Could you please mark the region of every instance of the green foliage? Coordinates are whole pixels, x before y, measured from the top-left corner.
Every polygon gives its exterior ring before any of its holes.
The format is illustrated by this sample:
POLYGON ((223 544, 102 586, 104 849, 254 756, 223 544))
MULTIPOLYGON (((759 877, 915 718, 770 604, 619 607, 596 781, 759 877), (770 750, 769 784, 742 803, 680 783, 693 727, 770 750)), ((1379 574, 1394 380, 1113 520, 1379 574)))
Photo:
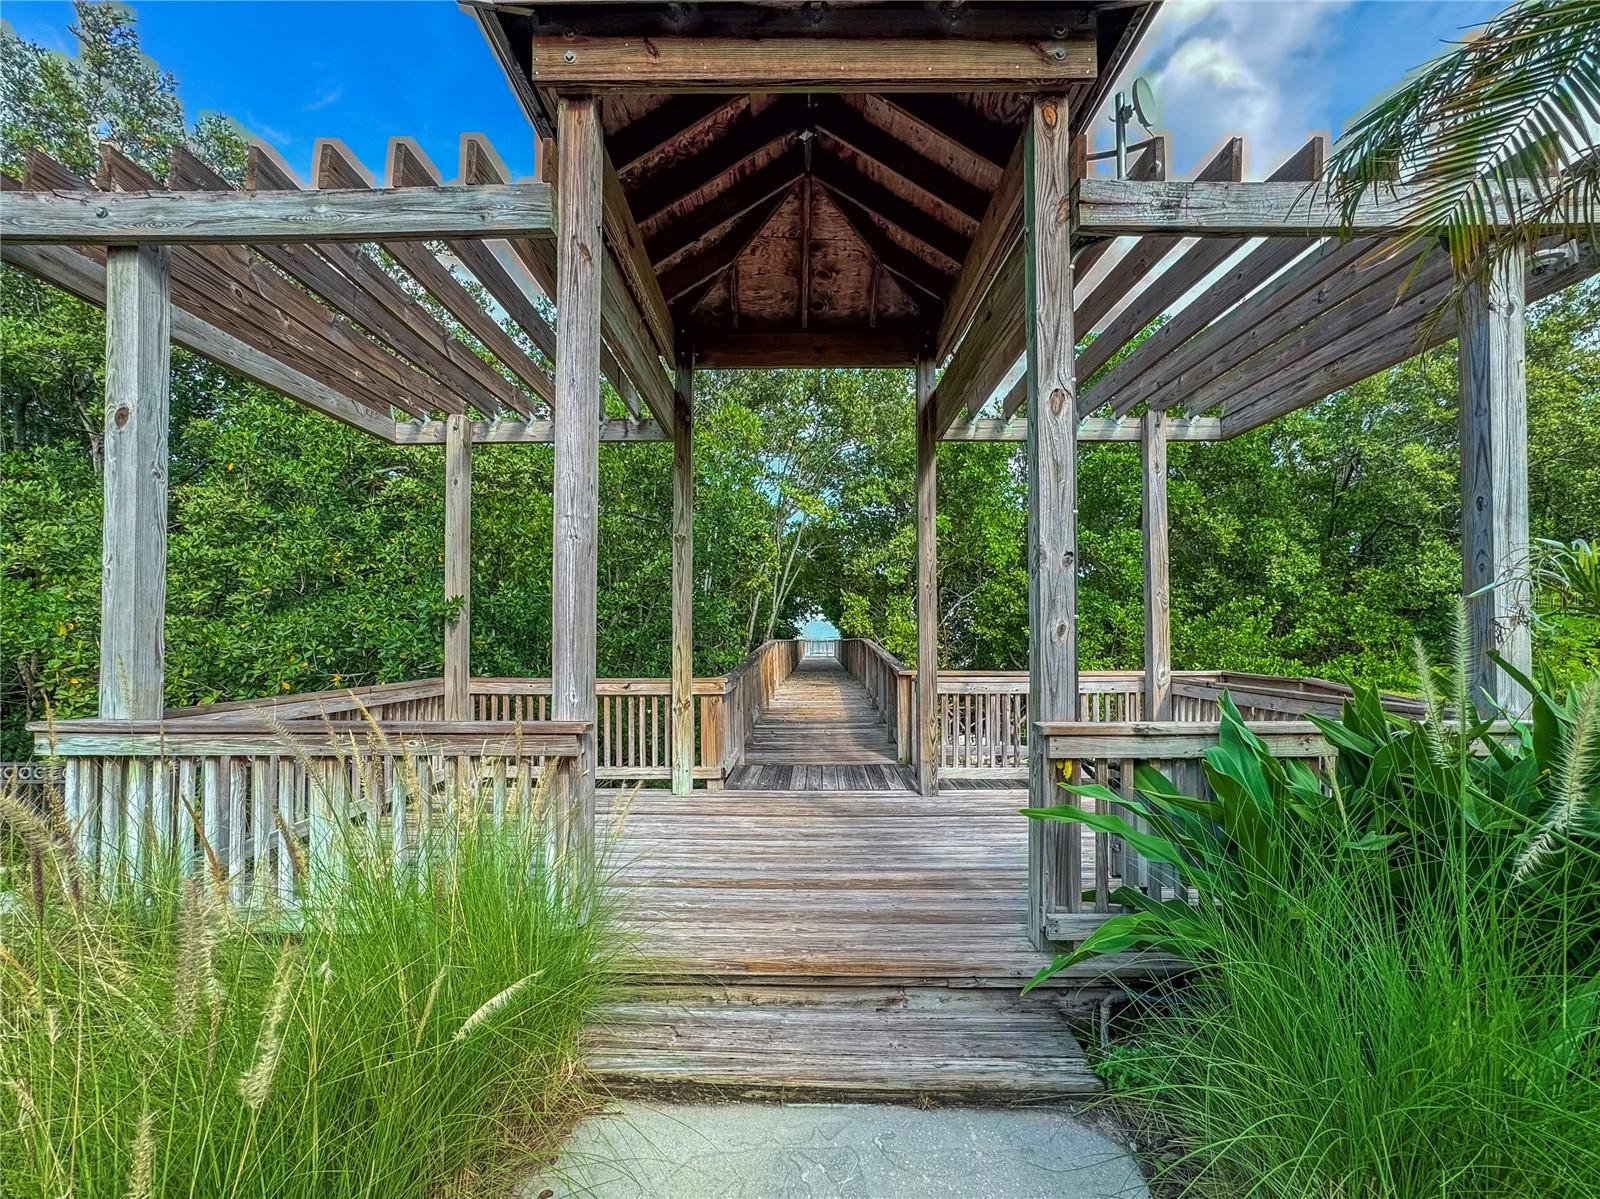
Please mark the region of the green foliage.
MULTIPOLYGON (((1474 715, 1460 728, 1444 720, 1428 671, 1429 719, 1419 723, 1386 715, 1374 690, 1362 687, 1338 721, 1316 721, 1339 755, 1332 777, 1272 755, 1226 698, 1219 742, 1204 758, 1209 797, 1185 796, 1157 771, 1140 768, 1131 803, 1099 784, 1066 788, 1107 806, 1097 814, 1071 806, 1027 811, 1034 818, 1075 822, 1125 839, 1132 850, 1172 867, 1194 903, 1121 888, 1114 897, 1126 908, 1035 979, 1102 954, 1151 947, 1182 955, 1196 967, 1168 1013, 1148 1021, 1139 1045, 1118 1052, 1114 1069, 1125 1094, 1173 1131, 1186 1156, 1176 1168, 1195 1194, 1284 1196, 1583 1195, 1600 1163, 1600 675, 1572 688, 1564 700, 1534 681, 1532 717, 1508 740, 1474 715), (1108 810, 1123 801, 1142 824, 1138 828, 1108 810)), ((1465 671, 1457 667, 1453 703, 1467 713, 1465 671)))
POLYGON ((13 800, 7 814, 27 838, 50 846, 41 907, 30 888, 0 889, 0 1114, 0 1169, 8 1195, 293 1196, 499 1194, 556 1133, 572 1102, 578 1033, 604 994, 604 971, 618 953, 616 930, 597 879, 551 859, 537 823, 471 821, 435 833, 400 864, 353 841, 339 850, 293 913, 232 911, 221 882, 180 874, 170 861, 105 896, 72 887, 69 852, 13 800))
MULTIPOLYGON (((436 675, 442 659, 441 454, 437 449, 388 447, 177 351, 173 357, 167 647, 168 702, 178 704, 436 675)), ((1177 667, 1307 674, 1413 688, 1412 639, 1443 645, 1460 582, 1454 362, 1449 351, 1419 359, 1229 443, 1172 445, 1170 493, 1174 654, 1177 667)), ((700 372, 696 407, 695 652, 701 673, 725 672, 756 644, 817 612, 914 660, 913 404, 909 371, 700 372)), ((98 634, 103 321, 94 309, 6 267, 0 283, 0 759, 28 756, 27 720, 93 712, 98 634)), ((243 144, 219 118, 187 123, 172 78, 142 56, 130 11, 88 3, 76 8, 81 50, 69 59, 0 33, 0 166, 16 172, 27 149, 42 148, 85 176, 94 172, 98 139, 108 135, 159 177, 181 141, 236 178, 243 144)), ((1023 670, 1027 661, 1026 483, 1018 444, 943 443, 938 450, 942 665, 1023 670)), ((549 672, 551 451, 546 447, 484 447, 474 456, 473 669, 481 675, 540 675, 549 672)), ((1534 536, 1564 540, 1600 535, 1600 287, 1590 285, 1544 302, 1528 324, 1530 495, 1534 536)), ((665 445, 606 445, 601 448, 598 661, 602 674, 664 676, 670 650, 670 455, 665 445)), ((1136 668, 1142 645, 1138 456, 1127 446, 1093 446, 1080 454, 1080 644, 1085 668, 1136 668)), ((1553 609, 1534 632, 1542 659, 1565 678, 1600 668, 1600 619, 1553 609)))

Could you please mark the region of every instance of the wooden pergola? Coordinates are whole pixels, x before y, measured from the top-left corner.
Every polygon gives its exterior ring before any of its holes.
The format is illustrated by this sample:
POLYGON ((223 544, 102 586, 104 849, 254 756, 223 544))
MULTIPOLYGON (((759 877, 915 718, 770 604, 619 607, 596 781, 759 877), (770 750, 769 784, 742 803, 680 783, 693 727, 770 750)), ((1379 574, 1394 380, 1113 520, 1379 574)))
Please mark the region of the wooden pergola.
MULTIPOLYGON (((1030 803, 1055 803, 1054 767, 1083 718, 1077 648, 1077 443, 1138 443, 1143 459, 1146 638, 1139 710, 1144 721, 1173 721, 1166 507, 1167 443, 1235 437, 1454 336, 1461 349, 1463 592, 1472 597, 1475 684, 1514 709, 1524 697, 1488 653, 1529 666, 1524 596, 1510 577, 1527 553, 1524 306, 1593 272, 1592 248, 1564 245, 1506 260, 1460 310, 1439 311, 1457 287, 1446 255, 1427 247, 1391 252, 1414 215, 1403 183, 1344 221, 1317 186, 1327 146, 1315 137, 1260 182, 1246 182, 1243 140, 1231 138, 1187 181, 1170 178, 1165 140, 1142 143, 1124 180, 1090 174, 1083 130, 1152 18, 1155 4, 469 3, 539 138, 543 181, 515 183, 484 138, 464 136, 457 178, 449 184, 411 141, 393 141, 381 188, 338 142, 320 142, 309 189, 259 146, 240 192, 182 151, 164 187, 109 145, 95 180, 78 180, 38 153, 0 201, 3 259, 107 309, 106 534, 100 718, 147 730, 162 720, 168 344, 176 343, 385 441, 446 447, 446 594, 463 602, 446 635, 442 717, 470 733, 470 478, 476 445, 552 442, 555 454, 551 719, 525 726, 562 765, 572 836, 587 841, 595 812, 597 451, 601 441, 673 442, 671 785, 692 789, 697 729, 692 654, 693 371, 721 367, 869 366, 913 369, 917 412, 917 663, 912 694, 895 704, 912 728, 908 757, 931 796, 940 760, 935 475, 938 440, 1025 441, 1029 488, 1030 658, 1027 704, 1030 803), (470 275, 524 339, 509 334, 462 282, 470 275), (406 287, 360 246, 381 246, 416 287, 406 287), (607 415, 600 380, 611 382, 628 415, 607 415), (478 347, 432 316, 418 295, 427 294, 478 347)), ((1032 827, 1029 935, 1045 943, 1054 911, 1079 911, 1079 880, 1032 827)))

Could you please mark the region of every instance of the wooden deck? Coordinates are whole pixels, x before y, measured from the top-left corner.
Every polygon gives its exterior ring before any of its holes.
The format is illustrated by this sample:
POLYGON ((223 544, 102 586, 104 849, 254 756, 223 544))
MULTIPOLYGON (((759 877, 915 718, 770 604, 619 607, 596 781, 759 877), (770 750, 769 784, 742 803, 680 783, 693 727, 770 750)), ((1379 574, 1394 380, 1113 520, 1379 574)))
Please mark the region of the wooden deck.
MULTIPOLYGON (((1021 1002, 1018 990, 1048 960, 1024 938, 1027 864, 1023 790, 960 790, 923 798, 911 792, 725 791, 676 796, 657 790, 602 795, 602 826, 609 831, 614 879, 638 942, 640 983, 592 1039, 591 1064, 609 1081, 628 1085, 674 1083, 753 1089, 985 1094, 998 1096, 1083 1094, 1098 1086, 1066 1024, 1064 1011, 1081 1011, 1111 984, 1104 964, 1055 981, 1053 990, 1021 1002)), ((1114 973, 1141 972, 1132 961, 1112 963, 1114 973)))
POLYGON ((805 658, 777 691, 750 734, 742 764, 731 772, 728 785, 735 790, 830 792, 913 790, 914 774, 898 762, 891 730, 863 686, 832 657, 805 658))

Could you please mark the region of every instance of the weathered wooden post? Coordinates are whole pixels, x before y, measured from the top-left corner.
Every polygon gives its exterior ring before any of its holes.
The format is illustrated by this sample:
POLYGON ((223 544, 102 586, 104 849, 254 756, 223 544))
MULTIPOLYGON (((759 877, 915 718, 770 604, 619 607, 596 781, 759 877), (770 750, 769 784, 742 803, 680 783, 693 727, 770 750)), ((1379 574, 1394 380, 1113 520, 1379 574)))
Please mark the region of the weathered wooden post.
POLYGON ((671 712, 671 781, 674 794, 687 794, 692 790, 695 744, 693 669, 693 363, 686 359, 677 364, 673 448, 671 712))
POLYGON ((558 296, 554 428, 552 611, 553 719, 585 722, 590 726, 557 798, 562 843, 583 850, 592 849, 595 795, 595 739, 597 655, 597 549, 599 429, 595 405, 599 387, 601 272, 605 251, 602 239, 602 145, 598 101, 587 97, 562 97, 559 101, 558 143, 559 221, 557 256, 558 296))
POLYGON ((444 632, 443 716, 446 721, 466 721, 472 719, 470 652, 471 529, 472 448, 470 422, 465 415, 457 414, 447 417, 445 451, 444 589, 447 600, 460 599, 460 606, 444 632))
POLYGON ((106 719, 158 720, 163 710, 163 675, 170 366, 170 305, 167 249, 159 246, 109 247, 107 252, 102 610, 99 715, 106 719))
MULTIPOLYGON (((164 639, 171 313, 167 249, 159 246, 110 246, 107 251, 106 280, 105 424, 103 462, 102 624, 100 645, 99 716, 109 719, 158 720, 164 708, 164 639)), ((66 798, 68 818, 85 844, 97 799, 102 807, 98 848, 107 862, 122 852, 136 868, 142 857, 146 826, 154 824, 145 764, 131 759, 125 765, 111 760, 101 766, 101 796, 92 796, 80 771, 66 798)))
POLYGON ((1463 580, 1471 633, 1469 684, 1474 700, 1486 709, 1489 697, 1516 714, 1527 706, 1527 691, 1488 656, 1492 648, 1523 672, 1531 671, 1530 587, 1525 575, 1528 564, 1527 412, 1525 363, 1526 252, 1519 246, 1509 249, 1467 286, 1458 334, 1459 421, 1460 425, 1463 580))
MULTIPOLYGON (((1026 366, 1028 408, 1030 687, 1029 692, 1030 806, 1053 806, 1061 801, 1037 723, 1076 719, 1078 707, 1076 627, 1076 411, 1071 247, 1069 107, 1064 95, 1035 96, 1024 136, 1024 218, 1026 366)), ((1061 860, 1060 848, 1070 843, 1059 826, 1029 821, 1029 933, 1038 947, 1046 946, 1045 915, 1053 906, 1076 907, 1078 862, 1061 860)))
POLYGON ((1170 720, 1171 656, 1169 544, 1167 466, 1168 434, 1166 413, 1151 410, 1143 415, 1141 444, 1142 482, 1144 616, 1145 620, 1143 714, 1146 720, 1170 720))
POLYGON ((932 795, 937 791, 938 721, 938 636, 939 614, 936 527, 937 501, 937 433, 934 408, 930 402, 934 388, 934 362, 925 358, 916 365, 916 569, 917 654, 914 749, 919 790, 922 795, 932 795))

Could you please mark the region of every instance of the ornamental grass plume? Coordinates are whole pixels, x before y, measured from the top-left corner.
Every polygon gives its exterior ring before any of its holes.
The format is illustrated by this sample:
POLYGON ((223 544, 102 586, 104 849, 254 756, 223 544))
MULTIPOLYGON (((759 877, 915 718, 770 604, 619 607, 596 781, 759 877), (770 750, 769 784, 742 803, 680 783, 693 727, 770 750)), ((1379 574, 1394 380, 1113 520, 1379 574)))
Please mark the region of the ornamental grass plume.
POLYGON ((538 977, 541 971, 536 971, 517 980, 489 999, 465 1019, 452 1038, 457 1042, 466 1040, 475 1029, 490 1019, 495 1013, 509 1004, 524 987, 538 977))
POLYGON ((214 1027, 226 997, 216 966, 216 949, 220 931, 210 887, 200 874, 185 877, 180 898, 178 940, 173 992, 173 1033, 180 1039, 186 1039, 193 1031, 197 1012, 203 1000, 214 1027))
POLYGON ((149 1199, 152 1184, 155 1143, 154 1132, 154 1112, 148 1107, 141 1112, 137 1126, 134 1143, 134 1156, 125 1195, 126 1199, 149 1199))
POLYGON ((1518 856, 1512 871, 1513 881, 1521 883, 1539 868, 1555 849, 1557 843, 1577 827, 1587 801, 1588 784, 1596 764, 1597 741, 1600 737, 1600 678, 1590 679, 1575 698, 1573 725, 1554 776, 1555 793, 1547 813, 1534 835, 1518 856))
POLYGON ((236 1081, 239 1092, 245 1104, 254 1111, 259 1111, 268 1100, 282 1046, 281 1027, 287 1009, 295 955, 290 941, 286 940, 280 952, 274 976, 270 1002, 264 1014, 260 1033, 256 1043, 254 1065, 236 1081))

